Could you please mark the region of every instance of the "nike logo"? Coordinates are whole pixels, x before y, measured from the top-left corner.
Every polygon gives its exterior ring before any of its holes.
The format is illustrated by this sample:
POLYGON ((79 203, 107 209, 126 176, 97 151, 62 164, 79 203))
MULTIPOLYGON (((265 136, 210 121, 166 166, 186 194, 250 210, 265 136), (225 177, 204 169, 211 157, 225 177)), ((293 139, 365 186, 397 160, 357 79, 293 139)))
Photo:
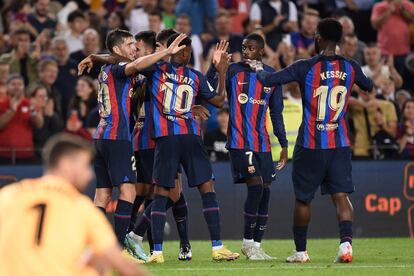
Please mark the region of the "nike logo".
POLYGON ((238 82, 238 85, 242 85, 247 84, 247 82, 238 82))
POLYGON ((276 176, 276 172, 275 174, 272 174, 272 178, 274 178, 276 176))

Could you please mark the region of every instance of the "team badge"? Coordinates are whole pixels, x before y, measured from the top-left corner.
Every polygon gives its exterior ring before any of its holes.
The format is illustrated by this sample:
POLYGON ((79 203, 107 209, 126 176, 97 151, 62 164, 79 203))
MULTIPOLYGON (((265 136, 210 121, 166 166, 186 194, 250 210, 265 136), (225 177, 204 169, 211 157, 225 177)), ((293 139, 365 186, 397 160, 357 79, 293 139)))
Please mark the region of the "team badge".
POLYGON ((271 91, 271 87, 264 87, 264 92, 266 93, 270 93, 271 91))
POLYGON ((246 104, 248 100, 248 98, 247 94, 243 93, 241 93, 238 97, 238 101, 242 104, 246 104))
POLYGON ((254 166, 249 166, 248 168, 248 172, 251 174, 255 173, 256 171, 254 166))

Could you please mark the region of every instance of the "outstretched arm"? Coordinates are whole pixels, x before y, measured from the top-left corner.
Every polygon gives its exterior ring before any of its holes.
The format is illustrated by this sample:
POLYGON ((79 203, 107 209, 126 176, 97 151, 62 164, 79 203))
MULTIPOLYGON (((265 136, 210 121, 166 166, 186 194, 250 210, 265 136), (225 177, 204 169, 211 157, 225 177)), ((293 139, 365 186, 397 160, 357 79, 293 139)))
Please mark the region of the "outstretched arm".
POLYGON ((280 71, 276 72, 268 72, 264 71, 263 67, 263 63, 261 61, 253 60, 248 60, 247 62, 251 68, 257 72, 257 77, 261 83, 271 86, 276 86, 296 81, 299 81, 297 76, 298 74, 296 69, 299 67, 299 62, 295 62, 284 69, 280 71))
POLYGON ((78 65, 78 75, 82 75, 83 74, 85 70, 89 73, 93 67, 93 65, 97 63, 102 64, 116 64, 122 62, 131 62, 131 60, 113 53, 109 54, 94 54, 90 55, 81 61, 78 65))

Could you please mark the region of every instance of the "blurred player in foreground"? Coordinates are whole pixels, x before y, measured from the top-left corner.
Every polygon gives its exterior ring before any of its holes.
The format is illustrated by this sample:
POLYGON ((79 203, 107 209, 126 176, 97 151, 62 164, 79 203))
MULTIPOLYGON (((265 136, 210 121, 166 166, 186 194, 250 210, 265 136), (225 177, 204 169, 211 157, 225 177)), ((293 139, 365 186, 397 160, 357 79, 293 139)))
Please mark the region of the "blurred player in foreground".
POLYGON ((45 176, 35 179, 28 179, 6 187, 0 191, 0 275, 97 275, 112 267, 122 275, 147 275, 139 266, 128 260, 122 255, 120 247, 108 221, 86 196, 81 194, 93 177, 93 173, 91 169, 92 150, 88 143, 78 137, 65 134, 60 134, 50 139, 45 146, 43 154, 45 169, 45 176))
POLYGON ((352 88, 355 82, 363 91, 371 91, 373 87, 372 81, 363 74, 360 65, 335 53, 336 48, 342 37, 342 26, 337 20, 328 18, 319 22, 315 37, 315 48, 318 55, 310 59, 297 61, 285 69, 275 73, 265 72, 261 63, 254 60, 250 61, 251 67, 257 71, 258 79, 265 85, 280 85, 295 81, 299 83, 302 95, 303 109, 303 120, 299 132, 294 152, 292 177, 296 199, 295 203, 293 233, 297 252, 287 258, 287 262, 310 262, 306 247, 308 226, 311 215, 311 202, 317 189, 321 187, 322 194, 330 194, 337 212, 337 217, 339 225, 340 245, 336 262, 351 262, 353 257, 352 252, 352 234, 353 208, 348 195, 354 191, 354 186, 352 182, 352 168, 350 143, 348 135, 348 128, 345 117, 352 88))

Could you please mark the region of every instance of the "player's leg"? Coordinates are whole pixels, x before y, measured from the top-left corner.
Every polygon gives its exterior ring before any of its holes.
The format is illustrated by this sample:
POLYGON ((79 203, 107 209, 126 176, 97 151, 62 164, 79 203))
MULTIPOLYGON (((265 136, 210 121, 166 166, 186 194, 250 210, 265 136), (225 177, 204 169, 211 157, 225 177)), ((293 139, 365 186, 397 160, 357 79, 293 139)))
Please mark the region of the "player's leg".
POLYGON ((95 151, 96 151, 93 162, 97 183, 94 199, 94 205, 106 215, 106 207, 110 202, 112 198, 112 185, 111 180, 109 176, 104 154, 103 151, 104 142, 101 140, 95 140, 94 143, 95 151))
POLYGON ((330 151, 330 164, 327 177, 324 185, 322 185, 321 190, 323 194, 330 194, 333 202, 336 208, 339 230, 340 244, 336 261, 339 262, 352 262, 352 237, 353 233, 352 229, 353 225, 353 207, 349 199, 348 195, 354 191, 354 186, 352 182, 352 174, 351 151, 349 148, 339 148, 330 151))
POLYGON ((222 243, 221 236, 220 223, 219 206, 214 188, 213 174, 206 150, 200 137, 195 135, 185 135, 181 141, 182 144, 180 145, 183 149, 182 156, 182 165, 188 179, 188 183, 190 187, 198 187, 202 200, 202 205, 204 217, 208 227, 212 244, 212 255, 213 259, 218 261, 223 260, 233 260, 239 257, 239 253, 234 253, 224 247, 222 243))
POLYGON ((292 177, 296 199, 295 201, 294 212, 293 233, 296 251, 293 255, 288 257, 286 261, 289 262, 309 262, 310 260, 307 251, 307 235, 311 214, 311 202, 317 189, 322 182, 325 176, 324 160, 322 151, 306 149, 302 147, 296 146, 294 151, 292 177))

